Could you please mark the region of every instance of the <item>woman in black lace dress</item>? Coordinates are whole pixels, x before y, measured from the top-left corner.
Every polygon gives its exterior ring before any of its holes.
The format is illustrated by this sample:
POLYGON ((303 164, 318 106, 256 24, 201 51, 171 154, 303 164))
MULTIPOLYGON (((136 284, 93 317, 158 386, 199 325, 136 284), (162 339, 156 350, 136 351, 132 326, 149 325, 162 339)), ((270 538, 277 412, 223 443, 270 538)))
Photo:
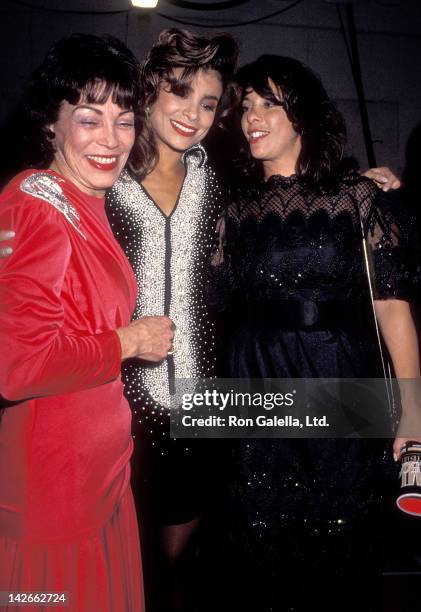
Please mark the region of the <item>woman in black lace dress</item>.
MULTIPOLYGON (((382 199, 375 183, 341 167, 345 130, 344 123, 317 77, 296 60, 274 56, 264 56, 239 71, 238 81, 242 94, 242 127, 251 155, 247 169, 251 180, 232 201, 221 224, 221 251, 217 268, 231 288, 229 336, 225 341, 227 357, 224 376, 246 378, 382 377, 361 247, 362 227, 373 254, 376 285, 375 311, 398 378, 419 377, 417 340, 407 300, 410 294, 409 275, 405 267, 403 245, 408 231, 382 199)), ((379 608, 381 560, 382 514, 385 475, 393 469, 391 442, 371 439, 251 439, 238 442, 235 475, 230 492, 229 544, 225 545, 231 596, 227 600, 227 609, 270 611, 302 610, 310 597, 316 609, 372 611, 379 608)), ((394 449, 396 455, 405 440, 396 439, 394 449)))

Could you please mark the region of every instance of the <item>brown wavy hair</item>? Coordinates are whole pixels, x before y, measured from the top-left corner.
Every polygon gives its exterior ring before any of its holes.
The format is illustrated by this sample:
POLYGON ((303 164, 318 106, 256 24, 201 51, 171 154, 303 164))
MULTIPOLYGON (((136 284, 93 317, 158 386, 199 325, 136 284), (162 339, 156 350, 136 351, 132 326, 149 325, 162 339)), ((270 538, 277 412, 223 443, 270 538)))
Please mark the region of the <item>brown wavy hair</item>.
MULTIPOLYGON (((237 86, 237 102, 238 108, 247 90, 251 88, 259 95, 275 104, 283 107, 294 129, 301 137, 302 148, 296 164, 296 174, 303 187, 315 192, 331 192, 337 190, 340 182, 350 171, 348 162, 342 158, 346 141, 346 127, 342 116, 328 95, 320 80, 308 67, 293 58, 273 55, 262 55, 256 60, 240 69, 235 78, 237 86), (282 92, 282 102, 275 96, 269 84, 270 79, 282 92)), ((242 169, 249 178, 259 179, 263 177, 262 162, 253 159, 248 146, 242 149, 242 169)))
POLYGON ((154 168, 158 160, 158 152, 153 132, 147 121, 148 109, 156 102, 163 82, 168 85, 170 91, 181 96, 188 94, 191 81, 199 70, 215 70, 220 75, 223 87, 223 94, 217 109, 217 118, 222 116, 233 104, 233 90, 231 86, 231 81, 237 65, 239 52, 237 43, 230 34, 220 33, 212 36, 208 36, 176 28, 163 30, 160 34, 158 40, 153 46, 142 65, 141 72, 141 107, 140 111, 143 116, 142 124, 143 128, 138 138, 138 144, 142 152, 141 160, 137 167, 130 171, 139 182, 154 168), (174 77, 173 72, 174 68, 182 68, 182 72, 178 80, 174 77))

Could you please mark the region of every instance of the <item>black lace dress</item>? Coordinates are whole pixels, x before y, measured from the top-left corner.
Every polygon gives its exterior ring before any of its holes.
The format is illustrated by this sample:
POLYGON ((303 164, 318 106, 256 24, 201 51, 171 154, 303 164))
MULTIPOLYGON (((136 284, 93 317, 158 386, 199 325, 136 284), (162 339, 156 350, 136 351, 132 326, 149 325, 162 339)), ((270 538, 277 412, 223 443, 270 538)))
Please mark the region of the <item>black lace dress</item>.
MULTIPOLYGON (((222 224, 223 261, 216 266, 217 294, 225 293, 228 285, 231 297, 227 311, 229 336, 224 342, 226 361, 223 376, 247 378, 308 377, 382 377, 382 373, 361 249, 362 230, 372 251, 377 298, 406 298, 410 295, 412 276, 408 271, 403 247, 404 225, 371 181, 355 177, 343 183, 338 195, 320 196, 303 191, 296 177, 275 176, 237 199, 229 206, 222 224)), ((225 609, 269 611, 302 610, 310 596, 316 609, 381 610, 375 602, 380 592, 381 548, 385 479, 396 472, 391 459, 391 441, 370 439, 257 439, 237 441, 233 473, 227 495, 228 519, 221 531, 227 593, 225 609)))

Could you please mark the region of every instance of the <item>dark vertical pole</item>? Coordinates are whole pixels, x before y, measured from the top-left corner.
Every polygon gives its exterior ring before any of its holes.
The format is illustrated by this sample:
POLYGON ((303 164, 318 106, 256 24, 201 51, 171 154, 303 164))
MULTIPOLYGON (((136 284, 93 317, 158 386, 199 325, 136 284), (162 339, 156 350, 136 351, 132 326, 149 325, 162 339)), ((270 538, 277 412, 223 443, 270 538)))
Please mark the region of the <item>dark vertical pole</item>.
POLYGON ((352 60, 352 69, 357 92, 361 119, 362 126, 368 161, 370 167, 375 167, 377 164, 373 144, 367 108, 362 78, 360 60, 357 39, 353 6, 352 2, 348 2, 346 6, 350 41, 352 60))

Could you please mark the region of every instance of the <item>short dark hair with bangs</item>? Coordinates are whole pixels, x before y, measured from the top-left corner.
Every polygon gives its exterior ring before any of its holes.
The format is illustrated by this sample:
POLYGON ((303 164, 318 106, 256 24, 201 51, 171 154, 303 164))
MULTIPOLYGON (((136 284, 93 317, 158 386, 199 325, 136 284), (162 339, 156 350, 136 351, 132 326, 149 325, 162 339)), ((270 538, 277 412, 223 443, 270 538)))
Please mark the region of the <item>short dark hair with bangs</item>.
MULTIPOLYGON (((185 95, 189 92, 191 81, 199 70, 215 70, 220 76, 223 88, 223 93, 217 109, 218 118, 233 105, 233 91, 230 86, 232 78, 238 62, 239 50, 236 41, 230 34, 220 33, 213 35, 205 35, 177 28, 170 28, 162 31, 143 63, 141 73, 142 102, 141 106, 146 110, 154 104, 158 97, 162 83, 167 83, 170 91, 181 96, 185 95), (182 72, 179 78, 174 78, 173 71, 177 68, 181 68, 182 72)), ((145 133, 143 151, 143 164, 139 169, 137 178, 140 180, 153 168, 157 161, 157 151, 154 141, 153 131, 149 128, 149 134, 145 133)))
MULTIPOLYGON (((73 105, 83 101, 89 104, 103 104, 111 96, 112 101, 123 109, 132 110, 135 114, 135 125, 139 134, 140 128, 139 99, 140 95, 140 66, 134 55, 121 41, 109 35, 99 36, 83 34, 74 34, 60 40, 51 47, 39 68, 34 72, 29 88, 19 111, 22 123, 19 127, 22 134, 20 146, 24 149, 22 153, 22 165, 39 168, 48 167, 54 157, 53 134, 48 126, 57 121, 62 102, 66 101, 73 105)), ((129 158, 129 165, 138 163, 136 159, 139 154, 134 148, 129 158)))

